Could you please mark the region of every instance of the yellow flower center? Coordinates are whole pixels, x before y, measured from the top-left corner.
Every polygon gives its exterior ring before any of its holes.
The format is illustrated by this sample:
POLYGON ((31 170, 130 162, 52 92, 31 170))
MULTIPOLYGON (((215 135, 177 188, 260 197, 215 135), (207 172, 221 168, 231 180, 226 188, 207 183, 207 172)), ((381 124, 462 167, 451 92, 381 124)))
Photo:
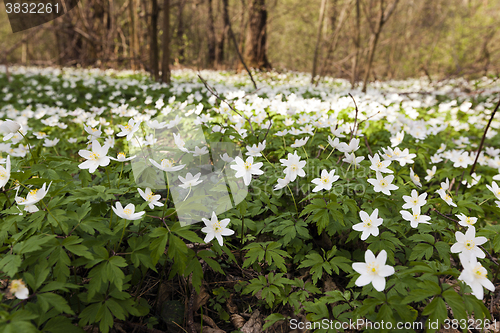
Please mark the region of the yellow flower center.
POLYGON ((367 264, 367 270, 368 274, 372 275, 376 275, 379 269, 379 266, 374 262, 367 264))
POLYGON ((152 199, 154 195, 154 194, 152 191, 151 193, 147 195, 147 201, 152 201, 152 199))
POLYGON ((382 163, 380 162, 377 163, 377 168, 382 168, 382 163))
POLYGON ((245 169, 247 170, 251 169, 252 165, 252 163, 248 162, 247 160, 244 164, 245 169))
POLYGON ((419 216, 419 214, 413 214, 413 218, 416 220, 418 220, 419 216))
POLYGON ((100 159, 99 158, 99 154, 93 152, 91 153, 90 154, 89 159, 94 160, 100 159))
POLYGON ((120 152, 117 157, 119 158, 117 159, 125 159, 126 156, 124 152, 120 152))
POLYGON ((19 291, 20 289, 25 287, 25 285, 23 281, 19 279, 17 280, 12 280, 10 286, 10 291, 11 293, 15 293, 19 291))
POLYGON ((132 210, 130 209, 125 209, 123 212, 125 213, 123 214, 130 215, 132 214, 132 210))
POLYGON ((474 224, 471 219, 470 217, 466 217, 465 222, 470 225, 473 225, 474 224))
POLYGON ((31 190, 29 193, 29 195, 33 196, 37 196, 36 195, 39 189, 34 189, 36 190, 31 190))
POLYGON ((417 181, 419 181, 419 176, 418 175, 414 175, 415 181, 419 182, 417 181))
POLYGON ((218 232, 222 232, 222 226, 221 226, 219 221, 217 220, 218 221, 213 224, 214 231, 220 233, 218 232))
POLYGON ((329 182, 329 177, 327 176, 323 176, 325 177, 321 177, 321 181, 326 184, 327 183, 329 182))
POLYGON ((371 219, 370 219, 362 225, 366 228, 371 227, 372 223, 371 219))
POLYGON ((384 179, 380 181, 380 186, 382 187, 386 187, 388 185, 386 181, 384 180, 386 179, 384 179))
POLYGON ((465 242, 465 246, 467 250, 471 250, 475 247, 475 243, 471 240, 468 240, 465 242))

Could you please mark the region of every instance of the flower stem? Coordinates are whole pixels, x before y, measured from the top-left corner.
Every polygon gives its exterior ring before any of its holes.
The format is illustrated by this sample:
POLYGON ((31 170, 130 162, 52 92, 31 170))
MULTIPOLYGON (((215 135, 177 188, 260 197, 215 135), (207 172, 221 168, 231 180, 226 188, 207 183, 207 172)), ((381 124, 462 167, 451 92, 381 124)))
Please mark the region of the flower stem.
POLYGON ((35 156, 32 151, 31 148, 31 147, 28 140, 24 134, 19 130, 18 129, 18 133, 24 138, 26 142, 34 163, 37 164, 37 162, 35 156))
POLYGON ((287 187, 289 190, 291 194, 292 198, 293 201, 296 209, 297 214, 298 214, 298 210, 296 202, 292 191, 290 187, 289 186, 288 184, 287 187))

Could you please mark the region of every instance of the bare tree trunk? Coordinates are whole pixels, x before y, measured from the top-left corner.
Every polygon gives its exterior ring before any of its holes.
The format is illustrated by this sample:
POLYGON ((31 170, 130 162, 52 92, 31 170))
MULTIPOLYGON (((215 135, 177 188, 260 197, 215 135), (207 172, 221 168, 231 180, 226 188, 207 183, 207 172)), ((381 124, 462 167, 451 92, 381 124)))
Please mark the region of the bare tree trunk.
POLYGON ((362 91, 366 93, 367 85, 368 81, 372 67, 374 56, 376 48, 382 28, 392 14, 395 9, 397 5, 399 0, 395 0, 389 8, 385 11, 384 4, 384 0, 380 0, 380 7, 378 25, 374 28, 369 20, 371 32, 369 52, 366 68, 362 91))
POLYGON ((217 64, 222 64, 224 61, 224 44, 228 33, 229 25, 230 24, 229 19, 228 0, 222 0, 223 18, 223 22, 224 24, 222 33, 218 44, 216 60, 217 64))
POLYGON ((130 24, 129 28, 130 48, 129 46, 130 52, 130 58, 131 58, 130 62, 132 71, 138 69, 136 57, 138 56, 137 30, 136 25, 136 0, 129 0, 129 14, 130 24))
POLYGON ((353 58, 352 66, 351 87, 354 88, 356 84, 357 80, 357 74, 359 57, 360 43, 360 0, 356 0, 356 16, 355 35, 354 40, 355 54, 353 58))
POLYGON ((164 11, 163 28, 163 50, 162 71, 162 82, 169 84, 171 79, 170 66, 170 0, 164 0, 163 11, 164 11))
POLYGON ((262 69, 270 69, 271 65, 268 60, 266 53, 267 47, 266 43, 267 39, 266 29, 267 19, 267 10, 265 4, 265 0, 251 0, 249 11, 249 23, 245 46, 245 56, 244 56, 246 64, 250 67, 262 69))
POLYGON ((321 35, 323 27, 323 21, 325 9, 327 1, 328 0, 322 0, 320 10, 318 26, 317 39, 314 53, 313 64, 311 79, 311 84, 314 84, 314 82, 316 75, 318 57, 319 51, 319 47, 321 40, 321 35))
POLYGON ((183 63, 185 59, 185 47, 184 34, 184 30, 183 11, 186 0, 180 0, 178 3, 178 23, 177 34, 176 34, 178 45, 179 45, 178 56, 179 63, 183 63))
MULTIPOLYGON (((352 1, 353 0, 349 0, 345 2, 345 3, 341 11, 339 19, 337 21, 336 17, 331 19, 332 28, 335 27, 331 37, 330 36, 331 41, 326 53, 324 60, 319 72, 320 79, 325 73, 325 69, 330 58, 332 52, 336 49, 342 27, 344 26, 344 22, 350 13, 349 8, 352 1)), ((318 84, 319 78, 316 82, 316 86, 318 84)))
POLYGON ((214 24, 213 7, 212 0, 208 0, 208 62, 210 67, 214 67, 215 66, 216 58, 216 41, 214 24))
POLYGON ((158 38, 157 34, 158 24, 158 17, 159 13, 158 6, 158 0, 152 0, 152 8, 150 28, 150 39, 151 37, 150 46, 150 60, 151 74, 154 80, 158 82, 159 76, 159 70, 158 47, 158 38))

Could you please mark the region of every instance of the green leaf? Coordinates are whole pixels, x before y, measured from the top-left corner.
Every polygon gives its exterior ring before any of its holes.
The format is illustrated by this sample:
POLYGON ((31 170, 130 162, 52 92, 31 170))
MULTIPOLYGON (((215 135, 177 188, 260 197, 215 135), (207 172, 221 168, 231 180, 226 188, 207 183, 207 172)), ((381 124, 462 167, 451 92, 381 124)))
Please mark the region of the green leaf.
POLYGON ((47 312, 51 306, 60 313, 74 314, 74 313, 69 306, 66 300, 61 296, 54 293, 45 293, 37 294, 37 300, 40 304, 43 311, 47 312))
MULTIPOLYGON (((439 329, 444 322, 445 319, 448 318, 447 312, 446 305, 444 301, 441 297, 435 297, 424 309, 422 312, 422 315, 427 316, 430 316, 426 322, 426 327, 430 327, 429 324, 438 322, 437 329, 439 329)), ((437 331, 432 327, 428 330, 431 332, 437 331)))
POLYGON ((17 255, 10 254, 6 254, 0 262, 0 270, 6 273, 9 277, 13 278, 15 274, 17 274, 18 270, 22 263, 22 261, 21 256, 17 255))

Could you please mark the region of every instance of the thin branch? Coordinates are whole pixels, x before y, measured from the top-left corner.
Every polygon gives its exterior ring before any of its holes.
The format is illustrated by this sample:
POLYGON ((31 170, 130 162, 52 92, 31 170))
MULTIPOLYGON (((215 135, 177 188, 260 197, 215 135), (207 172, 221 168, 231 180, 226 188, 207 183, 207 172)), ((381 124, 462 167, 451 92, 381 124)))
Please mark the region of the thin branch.
POLYGON ((486 252, 486 253, 490 259, 496 266, 500 266, 496 259, 481 245, 478 245, 478 247, 482 249, 482 250, 486 252))
POLYGON ((458 223, 460 222, 456 220, 449 217, 437 210, 438 209, 433 208, 432 210, 436 212, 439 215, 445 218, 454 222, 458 223))
POLYGON ((228 20, 228 31, 230 36, 232 40, 236 51, 241 62, 245 68, 249 75, 255 89, 257 89, 257 86, 249 69, 246 64, 240 51, 239 50, 238 44, 235 37, 233 32, 232 29, 230 20, 228 20))
POLYGON ((220 95, 216 92, 215 88, 210 87, 205 79, 203 79, 198 73, 198 76, 205 86, 210 93, 215 96, 218 100, 227 104, 231 110, 232 110, 247 121, 250 127, 250 129, 253 135, 255 135, 251 122, 249 118, 243 115, 224 99, 220 97, 220 95))
POLYGON ((354 98, 353 97, 349 92, 348 94, 352 99, 354 103, 355 107, 355 119, 353 127, 351 131, 350 139, 349 142, 351 141, 354 133, 354 131, 356 128, 357 121, 358 115, 358 108, 354 98))
POLYGON ((498 109, 500 105, 500 98, 494 110, 486 127, 481 140, 480 144, 474 163, 471 168, 470 173, 471 177, 473 173, 475 168, 485 140, 486 134, 489 128, 494 116, 498 109))

